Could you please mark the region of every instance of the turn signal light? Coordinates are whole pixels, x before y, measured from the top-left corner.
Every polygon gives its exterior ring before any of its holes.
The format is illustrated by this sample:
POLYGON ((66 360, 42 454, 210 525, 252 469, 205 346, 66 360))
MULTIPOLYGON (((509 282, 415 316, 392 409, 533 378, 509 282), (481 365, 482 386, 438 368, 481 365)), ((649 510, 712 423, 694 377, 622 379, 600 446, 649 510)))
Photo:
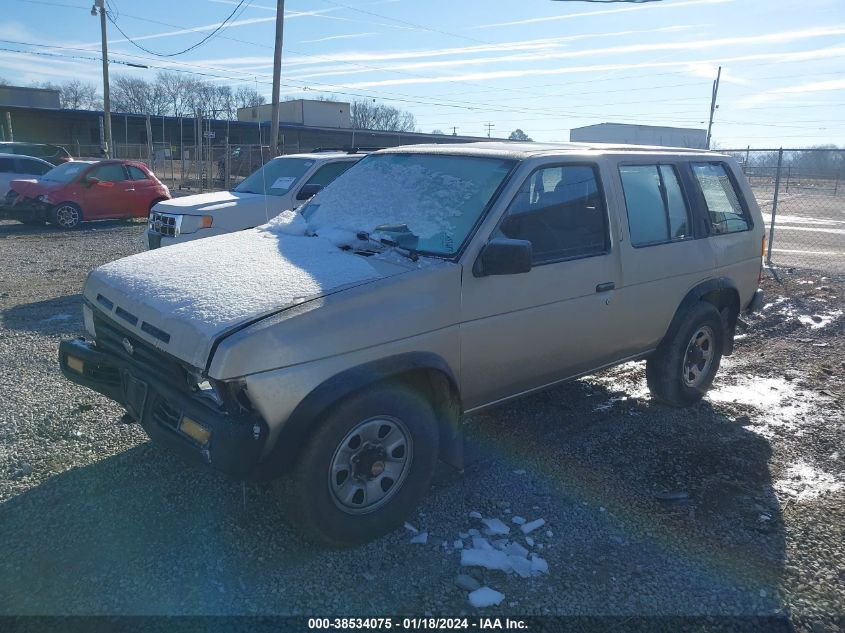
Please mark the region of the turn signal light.
POLYGON ((197 442, 202 446, 205 446, 208 442, 211 435, 211 431, 197 422, 183 415, 180 425, 180 431, 187 435, 197 442))
POLYGON ((84 363, 81 359, 71 356, 67 356, 66 363, 69 368, 78 373, 83 374, 84 372, 84 363))
POLYGON ((200 228, 210 228, 213 224, 213 216, 206 215, 201 217, 200 222, 200 228))

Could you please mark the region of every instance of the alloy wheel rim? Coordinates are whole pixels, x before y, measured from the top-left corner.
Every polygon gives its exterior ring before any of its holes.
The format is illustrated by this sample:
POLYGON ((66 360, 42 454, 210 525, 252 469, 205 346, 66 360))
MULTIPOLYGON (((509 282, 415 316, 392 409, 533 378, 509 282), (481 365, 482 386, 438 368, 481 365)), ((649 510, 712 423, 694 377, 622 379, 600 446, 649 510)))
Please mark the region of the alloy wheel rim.
POLYGON ((78 211, 73 206, 65 205, 57 209, 56 215, 59 225, 63 227, 73 227, 78 223, 79 219, 78 211))
POLYGON ((713 361, 715 340, 714 332, 710 326, 704 325, 697 329, 688 343, 683 362, 683 382, 688 387, 700 387, 706 378, 713 361))
POLYGON ((390 501, 401 488, 409 470, 413 455, 413 446, 411 436, 406 426, 400 419, 390 416, 377 416, 360 422, 350 430, 336 448, 329 465, 328 482, 332 500, 339 509, 348 514, 364 514, 375 511, 390 501))

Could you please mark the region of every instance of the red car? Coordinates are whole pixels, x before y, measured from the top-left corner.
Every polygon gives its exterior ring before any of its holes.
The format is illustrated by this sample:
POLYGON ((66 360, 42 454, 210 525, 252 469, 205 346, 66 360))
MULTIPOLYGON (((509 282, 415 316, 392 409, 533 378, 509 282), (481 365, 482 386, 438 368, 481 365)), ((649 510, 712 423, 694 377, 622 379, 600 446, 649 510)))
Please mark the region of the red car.
POLYGON ((171 197, 168 190, 142 162, 122 160, 106 160, 97 162, 83 161, 68 162, 54 168, 36 180, 13 180, 5 200, 5 216, 27 223, 38 224, 48 221, 63 229, 74 229, 83 221, 123 218, 147 217, 152 206, 158 202, 171 197))

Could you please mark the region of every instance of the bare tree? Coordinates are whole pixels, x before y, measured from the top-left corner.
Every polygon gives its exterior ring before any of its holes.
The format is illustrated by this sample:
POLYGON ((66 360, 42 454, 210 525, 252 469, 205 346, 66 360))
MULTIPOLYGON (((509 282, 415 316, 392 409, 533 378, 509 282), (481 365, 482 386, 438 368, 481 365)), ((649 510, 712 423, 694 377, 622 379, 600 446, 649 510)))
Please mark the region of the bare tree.
POLYGON ((155 81, 158 85, 167 104, 167 113, 176 117, 183 116, 191 112, 195 99, 195 94, 201 82, 194 78, 181 73, 169 72, 158 72, 155 81))
POLYGON ((363 100, 354 100, 351 105, 351 111, 353 126, 359 129, 364 129, 411 132, 416 131, 416 122, 413 114, 388 105, 378 104, 363 100))
POLYGON ((111 82, 110 93, 113 112, 120 112, 147 114, 158 117, 170 113, 169 102, 162 85, 157 82, 149 82, 141 78, 123 75, 115 77, 111 82))
POLYGON ((435 135, 442 135, 445 133, 441 130, 439 129, 436 129, 432 130, 431 134, 435 135))
POLYGON ((102 108, 102 100, 98 92, 95 84, 78 80, 71 80, 64 83, 59 87, 61 104, 62 108, 67 109, 97 110, 102 108))
POLYGON ((234 100, 236 108, 255 107, 262 105, 266 103, 266 98, 255 89, 248 86, 240 85, 234 93, 234 100))

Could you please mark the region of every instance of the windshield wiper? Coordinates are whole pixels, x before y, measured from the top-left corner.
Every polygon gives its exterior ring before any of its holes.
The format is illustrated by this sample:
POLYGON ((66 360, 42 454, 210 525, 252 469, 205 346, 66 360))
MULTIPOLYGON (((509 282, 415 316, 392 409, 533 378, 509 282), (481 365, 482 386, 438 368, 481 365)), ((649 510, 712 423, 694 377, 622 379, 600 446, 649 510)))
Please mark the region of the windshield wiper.
MULTIPOLYGON (((360 240, 383 245, 392 248, 415 263, 419 258, 419 252, 415 249, 409 247, 389 238, 381 238, 377 239, 371 236, 371 234, 365 231, 359 231, 355 236, 360 240)), ((376 230, 383 230, 379 227, 376 227, 376 230)))

